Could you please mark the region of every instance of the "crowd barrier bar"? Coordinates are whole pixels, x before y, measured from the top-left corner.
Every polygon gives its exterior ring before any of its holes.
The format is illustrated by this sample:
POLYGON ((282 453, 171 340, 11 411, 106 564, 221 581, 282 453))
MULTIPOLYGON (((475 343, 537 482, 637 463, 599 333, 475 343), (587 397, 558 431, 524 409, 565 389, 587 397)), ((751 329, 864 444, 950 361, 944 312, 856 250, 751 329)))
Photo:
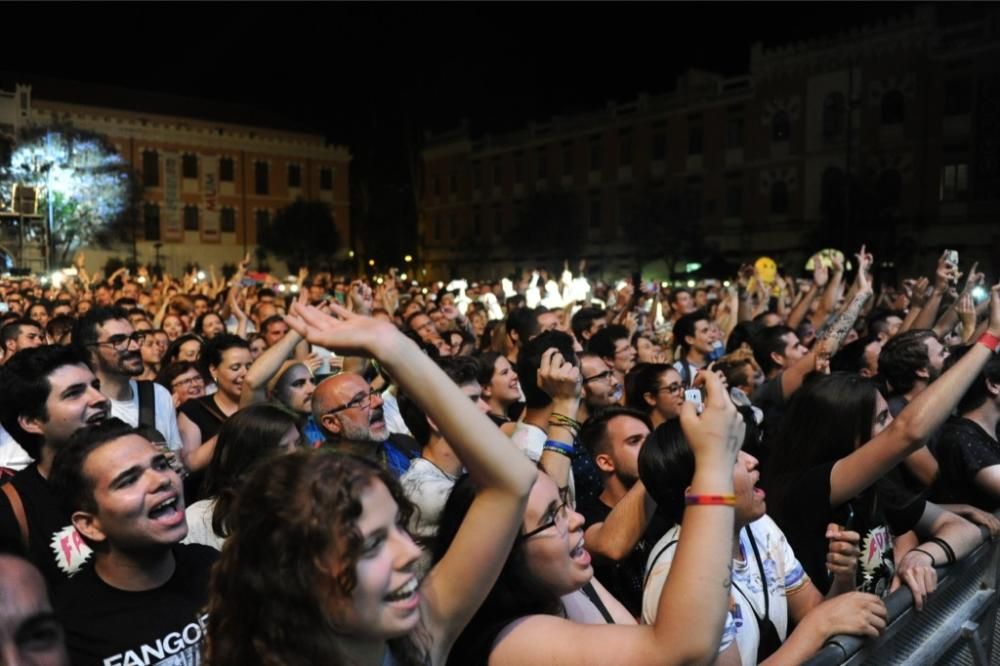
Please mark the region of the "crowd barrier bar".
POLYGON ((985 666, 993 662, 993 654, 1000 662, 1000 632, 998 628, 998 568, 1000 564, 1000 540, 991 542, 983 529, 984 543, 963 559, 950 566, 938 567, 938 588, 929 597, 922 612, 915 611, 911 591, 905 585, 885 598, 889 622, 883 635, 875 640, 843 635, 833 637, 805 663, 809 666, 820 666, 874 664, 908 664, 919 666, 934 664, 971 664, 985 666))

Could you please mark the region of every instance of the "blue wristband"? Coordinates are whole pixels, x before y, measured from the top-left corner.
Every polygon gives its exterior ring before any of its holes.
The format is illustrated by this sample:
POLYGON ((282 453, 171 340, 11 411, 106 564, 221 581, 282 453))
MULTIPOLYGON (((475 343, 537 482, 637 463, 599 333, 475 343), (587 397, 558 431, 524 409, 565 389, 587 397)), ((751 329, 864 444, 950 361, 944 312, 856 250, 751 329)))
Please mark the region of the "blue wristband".
POLYGON ((568 457, 572 456, 575 448, 571 445, 553 440, 547 440, 543 446, 543 450, 548 450, 563 454, 568 457))

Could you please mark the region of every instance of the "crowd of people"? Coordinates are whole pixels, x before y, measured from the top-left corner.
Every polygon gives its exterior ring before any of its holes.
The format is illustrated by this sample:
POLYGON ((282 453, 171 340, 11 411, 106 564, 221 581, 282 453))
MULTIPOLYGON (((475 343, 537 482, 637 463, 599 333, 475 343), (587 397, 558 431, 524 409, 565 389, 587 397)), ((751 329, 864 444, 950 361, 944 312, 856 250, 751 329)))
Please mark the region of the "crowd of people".
POLYGON ((747 265, 726 281, 705 280, 692 287, 643 282, 639 275, 608 285, 541 271, 509 281, 417 285, 390 274, 354 279, 304 270, 289 281, 249 272, 247 257, 229 279, 172 276, 146 269, 89 276, 81 261, 57 281, 11 277, 0 279, 0 661, 7 663, 131 665, 172 664, 306 665, 800 663, 837 633, 877 638, 887 627, 886 594, 906 585, 919 611, 934 596, 938 567, 956 562, 1000 530, 1000 315, 1000 285, 990 288, 974 264, 962 275, 954 252, 945 252, 929 276, 875 286, 872 257, 863 246, 851 262, 835 251, 817 254, 798 280, 747 265))

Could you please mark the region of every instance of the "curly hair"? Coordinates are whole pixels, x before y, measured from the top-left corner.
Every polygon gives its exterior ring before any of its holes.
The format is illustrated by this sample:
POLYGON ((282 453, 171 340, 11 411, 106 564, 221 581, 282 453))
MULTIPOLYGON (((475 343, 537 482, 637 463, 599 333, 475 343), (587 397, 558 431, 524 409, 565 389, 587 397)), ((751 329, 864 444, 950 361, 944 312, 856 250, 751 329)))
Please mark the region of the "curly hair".
MULTIPOLYGON (((210 581, 206 660, 209 665, 307 666, 319 663, 345 663, 340 643, 343 632, 328 610, 332 605, 350 603, 350 595, 356 584, 355 572, 364 540, 357 526, 363 510, 361 495, 375 481, 383 483, 399 507, 400 525, 408 524, 413 508, 396 480, 378 466, 363 459, 327 450, 306 450, 280 457, 260 468, 247 480, 229 517, 230 532, 210 581), (333 572, 322 564, 335 562, 333 572)), ((417 665, 429 662, 426 635, 419 629, 412 634, 387 642, 393 655, 400 664, 417 665)))

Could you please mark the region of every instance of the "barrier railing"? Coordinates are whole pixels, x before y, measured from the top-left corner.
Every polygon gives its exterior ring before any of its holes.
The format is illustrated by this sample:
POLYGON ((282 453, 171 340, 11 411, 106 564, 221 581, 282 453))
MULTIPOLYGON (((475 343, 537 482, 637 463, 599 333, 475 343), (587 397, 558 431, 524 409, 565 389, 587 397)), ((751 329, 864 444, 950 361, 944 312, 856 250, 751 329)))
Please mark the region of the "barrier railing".
POLYGON ((962 560, 950 566, 938 568, 938 587, 929 597, 922 611, 915 611, 911 591, 905 585, 885 598, 889 621, 885 633, 875 640, 843 635, 833 637, 805 663, 811 666, 874 664, 971 664, 987 666, 994 655, 1000 661, 1000 635, 997 610, 1000 599, 997 586, 998 570, 1000 566, 1000 541, 990 542, 984 530, 984 543, 962 560))

